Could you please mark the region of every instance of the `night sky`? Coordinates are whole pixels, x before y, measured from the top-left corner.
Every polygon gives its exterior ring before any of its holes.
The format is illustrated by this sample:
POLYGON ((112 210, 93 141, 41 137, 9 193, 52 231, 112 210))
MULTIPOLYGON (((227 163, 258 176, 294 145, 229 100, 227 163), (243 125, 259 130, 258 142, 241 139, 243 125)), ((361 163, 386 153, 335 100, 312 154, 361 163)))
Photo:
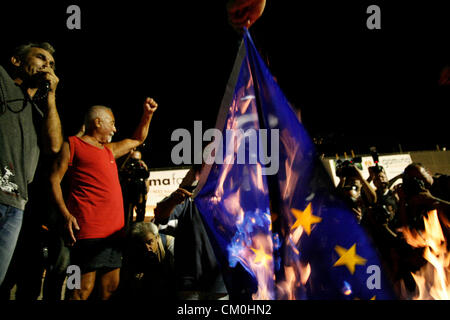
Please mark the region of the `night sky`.
MULTIPOLYGON (((448 116, 450 86, 438 86, 439 74, 450 62, 449 39, 450 23, 448 7, 423 1, 420 5, 404 1, 342 1, 296 1, 268 0, 266 10, 261 18, 251 29, 252 36, 289 101, 301 112, 303 122, 312 137, 324 139, 318 150, 328 155, 346 152, 369 153, 369 147, 376 146, 381 153, 397 152, 400 143, 404 151, 436 148, 436 144, 449 147, 448 116), (366 9, 372 3, 381 7, 381 30, 368 30, 366 26, 366 9)), ((159 103, 159 108, 153 119, 148 139, 143 150, 145 160, 152 168, 173 166, 169 153, 176 143, 170 141, 171 132, 180 127, 193 131, 194 120, 203 120, 203 130, 214 127, 218 110, 237 51, 239 37, 227 23, 224 1, 212 0, 182 1, 66 1, 53 3, 49 1, 23 2, 6 5, 4 0, 0 5, 1 49, 1 64, 6 65, 12 48, 26 41, 49 41, 56 49, 56 73, 60 79, 57 94, 65 135, 74 135, 81 124, 84 112, 92 104, 105 104, 114 110, 118 130, 115 139, 125 138, 131 135, 140 118, 144 97, 151 96, 159 103), (75 3, 81 7, 81 30, 68 30, 66 7, 75 3)))

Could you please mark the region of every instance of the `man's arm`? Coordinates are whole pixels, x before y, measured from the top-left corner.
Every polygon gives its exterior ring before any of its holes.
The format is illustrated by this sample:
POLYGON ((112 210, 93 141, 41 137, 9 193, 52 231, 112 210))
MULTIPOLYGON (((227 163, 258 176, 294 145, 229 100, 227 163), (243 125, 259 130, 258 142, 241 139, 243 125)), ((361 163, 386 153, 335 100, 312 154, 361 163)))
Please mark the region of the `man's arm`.
POLYGON ((372 205, 376 203, 377 201, 377 196, 375 191, 365 179, 364 179, 361 175, 360 180, 362 184, 362 189, 366 195, 370 205, 372 205))
POLYGON ((59 115, 56 104, 56 88, 59 82, 59 78, 55 74, 52 68, 49 67, 44 70, 45 72, 45 78, 50 84, 50 89, 47 96, 47 104, 44 108, 44 120, 42 128, 43 144, 44 148, 44 152, 50 154, 57 154, 60 150, 63 143, 63 139, 61 123, 59 115))
POLYGON ((155 216, 154 223, 157 224, 166 224, 171 214, 175 207, 183 202, 187 197, 191 197, 193 193, 191 193, 186 190, 182 188, 178 188, 177 190, 173 192, 170 196, 163 200, 158 203, 154 211, 155 216))
POLYGON ((339 190, 343 188, 345 184, 346 180, 346 178, 344 175, 343 177, 339 177, 339 179, 340 179, 338 184, 336 188, 337 189, 339 190))
POLYGON ((400 174, 399 174, 393 178, 389 180, 388 188, 390 189, 395 182, 403 177, 403 173, 402 173, 400 174))
POLYGON ((154 113, 159 105, 151 98, 147 98, 144 103, 144 109, 142 117, 140 122, 137 128, 134 133, 132 138, 127 139, 117 142, 105 145, 112 151, 115 158, 118 158, 128 153, 133 149, 137 147, 143 143, 147 137, 149 129, 150 124, 154 113))
POLYGON ((450 212, 450 202, 438 198, 432 195, 428 189, 424 189, 423 191, 409 198, 410 204, 418 206, 423 205, 450 212))
POLYGON ((360 181, 362 185, 362 191, 365 194, 370 205, 372 205, 376 203, 377 199, 376 193, 374 189, 372 188, 367 180, 363 178, 361 170, 359 170, 356 166, 352 166, 352 168, 354 168, 355 175, 357 176, 360 181))
POLYGON ((61 150, 53 164, 50 175, 51 190, 53 198, 56 204, 59 211, 62 215, 64 219, 65 223, 65 228, 68 232, 70 236, 69 241, 69 245, 73 245, 76 241, 73 229, 79 230, 80 229, 77 223, 76 219, 69 211, 66 206, 62 192, 61 186, 61 182, 68 168, 70 157, 70 150, 68 142, 64 142, 61 150))
POLYGON ((193 166, 186 174, 179 186, 179 188, 175 191, 168 197, 159 202, 154 210, 155 217, 154 224, 166 224, 175 207, 183 202, 188 197, 192 197, 192 193, 185 189, 191 187, 193 183, 196 179, 195 169, 193 166))

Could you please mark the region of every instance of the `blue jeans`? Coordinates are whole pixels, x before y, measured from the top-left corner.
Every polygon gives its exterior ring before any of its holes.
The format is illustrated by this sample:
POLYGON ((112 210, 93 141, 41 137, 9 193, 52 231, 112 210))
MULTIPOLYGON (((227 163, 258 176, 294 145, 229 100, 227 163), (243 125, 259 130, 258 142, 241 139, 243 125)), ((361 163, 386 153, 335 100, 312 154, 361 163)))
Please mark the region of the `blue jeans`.
POLYGON ((19 234, 22 225, 23 215, 23 210, 18 209, 14 207, 7 205, 0 204, 0 285, 1 285, 5 277, 9 265, 12 258, 19 234))

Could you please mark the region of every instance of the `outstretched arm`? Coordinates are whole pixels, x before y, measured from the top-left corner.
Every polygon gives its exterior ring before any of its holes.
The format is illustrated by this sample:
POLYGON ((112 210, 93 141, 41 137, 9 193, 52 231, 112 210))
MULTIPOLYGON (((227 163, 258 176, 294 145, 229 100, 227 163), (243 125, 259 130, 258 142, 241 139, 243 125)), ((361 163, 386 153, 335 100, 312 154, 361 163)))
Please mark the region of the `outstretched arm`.
POLYGON ((353 169, 355 174, 358 178, 360 181, 362 185, 362 190, 365 194, 370 205, 372 205, 376 203, 377 199, 376 193, 374 189, 372 188, 367 180, 363 178, 361 170, 359 170, 356 166, 352 166, 353 169))
POLYGON ((393 178, 389 180, 388 188, 390 189, 396 181, 402 178, 403 177, 403 173, 399 174, 393 178))
POLYGON ((154 223, 157 224, 166 224, 171 214, 175 207, 183 202, 187 197, 191 197, 193 194, 184 189, 180 187, 170 195, 170 196, 158 203, 154 211, 155 216, 154 223))
POLYGON ((132 138, 125 139, 118 142, 107 144, 106 146, 111 149, 115 158, 118 158, 128 153, 133 149, 137 147, 143 143, 147 137, 149 129, 150 124, 154 113, 158 107, 158 104, 151 98, 147 98, 144 102, 143 109, 143 114, 141 120, 132 137, 132 138))
POLYGON ((170 195, 170 196, 158 203, 154 211, 155 217, 154 224, 166 224, 171 214, 175 207, 183 202, 188 197, 192 197, 192 193, 186 190, 185 188, 190 187, 196 179, 195 174, 195 169, 191 168, 186 174, 179 186, 179 188, 170 195))

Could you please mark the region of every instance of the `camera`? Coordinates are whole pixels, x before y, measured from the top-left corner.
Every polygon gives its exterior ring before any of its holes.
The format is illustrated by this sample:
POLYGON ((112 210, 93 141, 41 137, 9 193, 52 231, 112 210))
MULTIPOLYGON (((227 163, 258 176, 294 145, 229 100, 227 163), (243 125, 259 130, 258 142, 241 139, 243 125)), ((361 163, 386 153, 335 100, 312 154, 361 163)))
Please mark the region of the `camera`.
POLYGON ((371 147, 370 149, 370 153, 375 164, 378 165, 379 159, 379 155, 375 147, 371 147))
POLYGON ((362 161, 361 157, 355 157, 350 160, 346 160, 342 161, 343 160, 337 160, 336 163, 336 175, 339 177, 343 177, 350 176, 354 174, 354 166, 361 166, 362 161))
POLYGON ((384 168, 380 165, 379 164, 379 155, 375 147, 371 147, 370 149, 370 153, 375 164, 374 166, 369 167, 369 171, 373 173, 374 174, 378 174, 383 171, 384 171, 384 168))
POLYGON ((149 177, 149 173, 145 167, 141 160, 135 159, 130 159, 128 164, 126 168, 126 174, 129 180, 137 180, 146 179, 149 177))
POLYGON ((384 169, 383 167, 377 164, 377 165, 370 167, 369 166, 369 171, 370 169, 373 173, 377 174, 383 171, 384 169))

